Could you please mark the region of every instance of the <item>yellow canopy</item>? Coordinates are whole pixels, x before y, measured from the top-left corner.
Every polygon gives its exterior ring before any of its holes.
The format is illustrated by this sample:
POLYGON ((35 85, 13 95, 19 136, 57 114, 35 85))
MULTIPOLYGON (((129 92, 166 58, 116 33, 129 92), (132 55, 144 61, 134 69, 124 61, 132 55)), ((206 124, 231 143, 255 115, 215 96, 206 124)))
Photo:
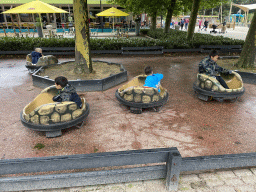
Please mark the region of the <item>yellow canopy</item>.
MULTIPOLYGON (((95 15, 100 16, 107 16, 111 17, 112 15, 112 17, 119 16, 128 16, 129 14, 117 9, 113 7, 111 8, 110 8, 95 15)), ((113 32, 114 30, 114 18, 113 20, 113 32)))
POLYGON ((69 13, 66 11, 61 9, 43 2, 38 0, 37 1, 33 1, 19 6, 11 9, 7 11, 1 13, 8 14, 26 13, 36 14, 35 13, 41 14, 39 13, 69 13))
POLYGON ((100 16, 128 16, 129 14, 117 9, 113 7, 111 8, 110 8, 95 15, 100 16))

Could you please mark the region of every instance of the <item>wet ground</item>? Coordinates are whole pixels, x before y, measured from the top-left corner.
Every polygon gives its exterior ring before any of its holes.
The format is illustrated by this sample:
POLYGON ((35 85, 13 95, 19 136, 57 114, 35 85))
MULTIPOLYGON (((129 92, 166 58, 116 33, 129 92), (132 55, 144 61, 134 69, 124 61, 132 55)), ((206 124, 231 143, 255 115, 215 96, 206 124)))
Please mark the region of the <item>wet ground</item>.
POLYGON ((115 97, 115 92, 118 86, 102 92, 89 92, 83 93, 90 106, 90 113, 85 123, 81 129, 71 128, 63 131, 63 136, 56 138, 46 138, 44 133, 33 131, 23 126, 20 121, 20 113, 24 107, 36 97, 42 89, 33 86, 31 77, 25 67, 25 59, 10 59, 0 60, 0 95, 1 103, 0 114, 1 130, 0 143, 0 159, 25 158, 34 157, 79 154, 114 151, 166 147, 177 147, 183 157, 192 156, 227 154, 256 152, 255 125, 256 121, 255 114, 256 94, 255 85, 245 84, 246 93, 234 103, 227 102, 221 103, 216 101, 206 102, 199 100, 194 93, 192 85, 196 78, 197 64, 205 56, 200 56, 166 57, 162 56, 124 57, 100 57, 96 59, 112 62, 122 63, 127 70, 129 80, 133 77, 142 73, 145 66, 150 65, 154 67, 154 72, 164 74, 162 85, 169 91, 169 100, 159 113, 152 110, 144 110, 142 114, 133 114, 129 112, 128 108, 120 104, 115 97), (38 142, 46 146, 39 150, 34 148, 38 142))

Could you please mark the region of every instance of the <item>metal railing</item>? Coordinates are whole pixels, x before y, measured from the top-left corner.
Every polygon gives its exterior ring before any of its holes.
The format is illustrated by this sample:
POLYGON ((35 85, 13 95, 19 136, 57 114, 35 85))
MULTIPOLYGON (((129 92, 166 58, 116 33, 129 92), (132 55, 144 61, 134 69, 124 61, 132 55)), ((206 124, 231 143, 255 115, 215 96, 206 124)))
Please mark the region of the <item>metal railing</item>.
POLYGON ((0 160, 0 175, 3 175, 0 179, 0 190, 7 191, 14 191, 59 188, 103 184, 116 183, 166 178, 166 186, 169 191, 178 189, 178 185, 180 172, 189 171, 217 169, 228 168, 234 168, 251 167, 256 166, 256 153, 236 154, 228 155, 206 156, 192 157, 182 158, 177 148, 161 148, 159 149, 151 149, 127 151, 111 152, 77 155, 61 156, 34 158, 0 160), (26 176, 18 176, 10 177, 9 174, 18 174, 33 173, 53 171, 61 171, 98 168, 105 168, 111 168, 107 170, 68 173, 26 176), (125 166, 117 169, 110 169, 117 166, 125 166), (134 168, 127 168, 128 165, 134 168))

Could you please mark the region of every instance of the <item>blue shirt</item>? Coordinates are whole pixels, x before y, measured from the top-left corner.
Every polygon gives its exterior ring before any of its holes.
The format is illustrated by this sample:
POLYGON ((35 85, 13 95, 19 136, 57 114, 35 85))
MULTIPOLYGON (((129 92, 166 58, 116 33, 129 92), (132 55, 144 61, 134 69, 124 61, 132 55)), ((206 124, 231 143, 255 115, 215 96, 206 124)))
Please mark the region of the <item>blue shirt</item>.
POLYGON ((39 58, 42 57, 42 54, 38 52, 34 51, 31 53, 32 59, 32 63, 35 64, 37 63, 39 58))
POLYGON ((158 74, 153 74, 146 77, 145 83, 144 86, 146 87, 150 87, 157 88, 160 93, 159 85, 160 87, 160 82, 163 77, 163 74, 160 74, 156 73, 158 74))

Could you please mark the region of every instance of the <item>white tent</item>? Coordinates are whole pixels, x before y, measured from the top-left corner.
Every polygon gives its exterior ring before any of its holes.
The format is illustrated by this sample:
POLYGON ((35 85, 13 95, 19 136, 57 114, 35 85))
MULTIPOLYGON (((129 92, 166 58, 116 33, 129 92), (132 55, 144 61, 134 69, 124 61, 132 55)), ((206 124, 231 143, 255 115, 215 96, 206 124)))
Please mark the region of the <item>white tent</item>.
POLYGON ((245 12, 245 16, 246 22, 247 23, 248 16, 249 10, 251 10, 256 9, 256 4, 250 4, 244 5, 240 5, 232 3, 232 5, 233 5, 240 8, 241 9, 245 12))

